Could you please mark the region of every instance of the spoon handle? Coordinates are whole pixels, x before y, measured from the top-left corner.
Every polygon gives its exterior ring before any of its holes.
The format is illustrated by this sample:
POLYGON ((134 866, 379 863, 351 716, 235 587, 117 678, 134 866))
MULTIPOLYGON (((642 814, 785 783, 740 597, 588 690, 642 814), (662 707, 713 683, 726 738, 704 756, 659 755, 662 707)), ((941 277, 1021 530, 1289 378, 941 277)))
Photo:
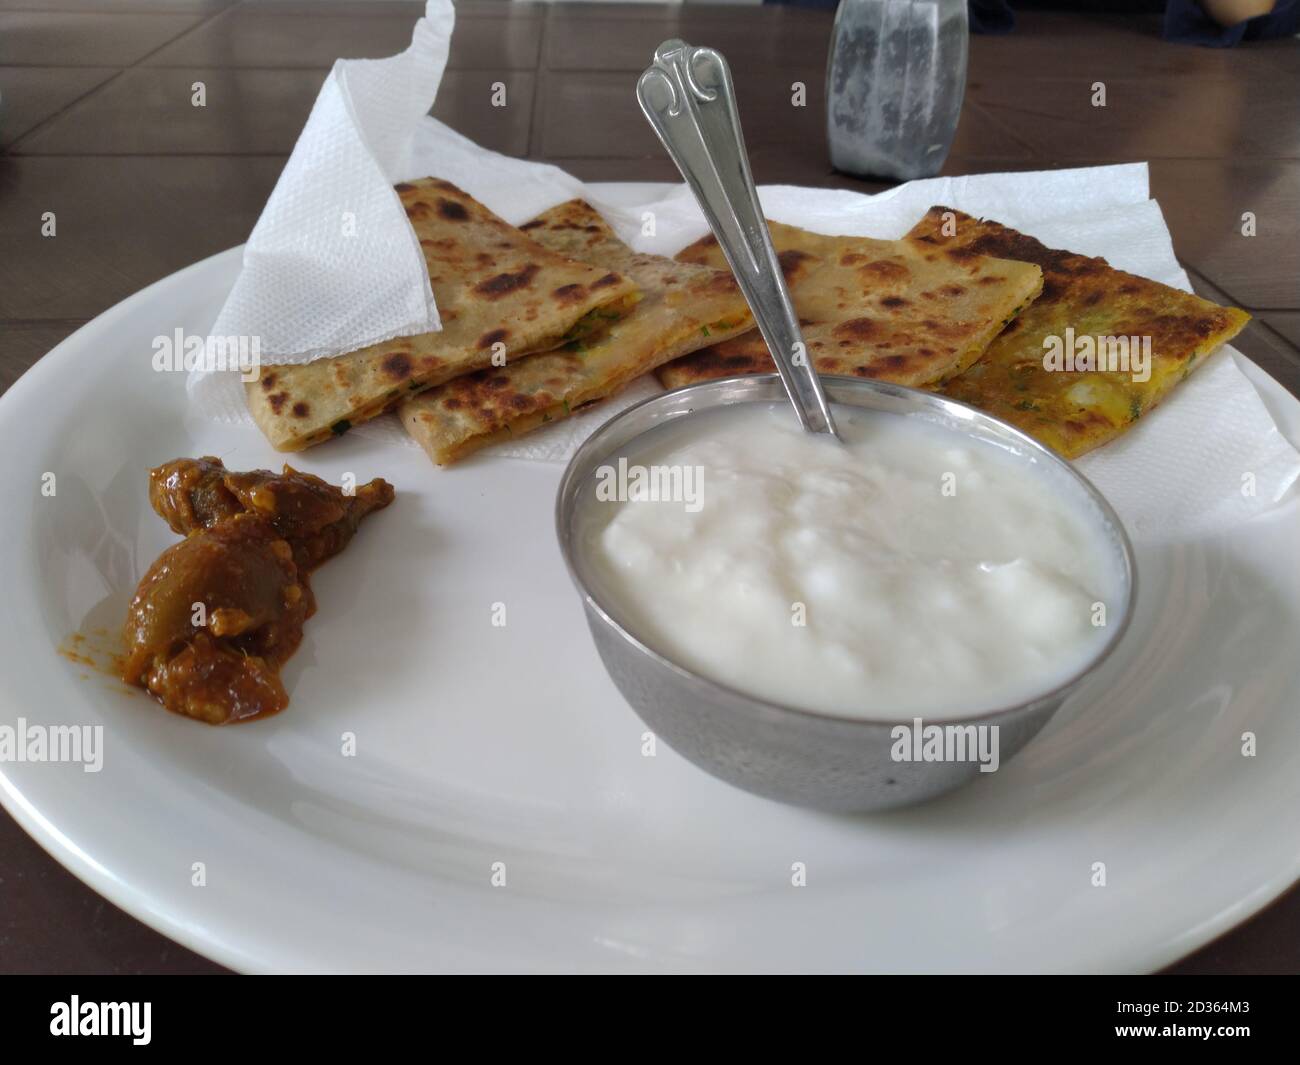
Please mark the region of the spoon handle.
POLYGON ((804 343, 795 311, 760 207, 744 145, 729 66, 718 51, 672 39, 657 47, 653 63, 638 79, 637 96, 644 113, 693 192, 731 268, 774 359, 788 395, 805 430, 837 435, 823 390, 804 343))

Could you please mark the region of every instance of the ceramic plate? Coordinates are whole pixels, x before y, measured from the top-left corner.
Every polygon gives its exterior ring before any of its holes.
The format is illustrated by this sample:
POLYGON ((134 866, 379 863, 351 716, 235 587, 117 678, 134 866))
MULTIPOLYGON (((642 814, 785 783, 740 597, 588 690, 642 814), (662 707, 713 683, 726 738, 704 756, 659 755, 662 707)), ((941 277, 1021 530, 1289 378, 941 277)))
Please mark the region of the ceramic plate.
MULTIPOLYGON (((0 400, 4 612, 0 621, 0 724, 103 726, 102 766, 1 762, 3 804, 62 864, 115 903, 183 944, 239 970, 967 970, 1152 970, 1175 960, 1258 910, 1300 876, 1300 625, 1300 508, 1294 502, 1224 538, 1141 553, 1139 611, 1120 651, 1020 756, 962 791, 918 809, 849 819, 784 807, 722 785, 663 747, 643 756, 642 725, 602 671, 554 541, 551 508, 561 466, 485 457, 440 472, 419 451, 349 436, 294 460, 327 479, 383 475, 399 489, 397 504, 369 520, 350 549, 312 578, 321 605, 285 675, 293 703, 279 717, 217 730, 165 713, 148 698, 59 652, 71 635, 116 630, 139 575, 174 537, 147 506, 146 468, 179 455, 219 454, 232 469, 273 466, 281 460, 253 427, 225 427, 186 416, 183 375, 151 370, 152 339, 178 329, 204 335, 239 269, 238 249, 189 267, 115 307, 59 345, 0 400), (1258 737, 1255 757, 1242 756, 1244 732, 1258 737), (793 886, 793 863, 804 863, 807 886, 793 886), (1093 886, 1096 862, 1105 862, 1106 886, 1093 886)), ((1300 405, 1261 371, 1246 367, 1293 439, 1300 438, 1300 405)))

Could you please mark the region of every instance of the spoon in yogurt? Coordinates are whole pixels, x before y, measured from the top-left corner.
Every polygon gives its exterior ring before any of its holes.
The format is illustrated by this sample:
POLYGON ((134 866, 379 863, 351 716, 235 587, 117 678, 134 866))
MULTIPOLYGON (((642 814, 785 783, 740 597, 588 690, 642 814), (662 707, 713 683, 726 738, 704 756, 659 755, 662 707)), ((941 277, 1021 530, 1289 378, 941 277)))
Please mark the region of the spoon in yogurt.
POLYGON ((641 108, 697 199, 772 354, 787 394, 805 430, 838 438, 827 400, 809 356, 758 199, 741 132, 730 69, 718 51, 674 39, 663 42, 655 51, 654 61, 638 79, 637 94, 641 108))

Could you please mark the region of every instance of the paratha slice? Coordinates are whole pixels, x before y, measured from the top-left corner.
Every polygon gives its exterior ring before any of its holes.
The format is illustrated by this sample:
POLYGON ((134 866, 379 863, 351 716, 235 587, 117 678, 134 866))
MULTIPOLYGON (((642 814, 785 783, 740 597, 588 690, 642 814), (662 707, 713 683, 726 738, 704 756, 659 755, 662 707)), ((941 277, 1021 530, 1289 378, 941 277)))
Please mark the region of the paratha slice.
POLYGON ((942 225, 945 208, 935 207, 909 232, 907 240, 958 263, 968 256, 1006 256, 1037 264, 1045 277, 1042 294, 998 336, 980 362, 940 387, 940 392, 1005 419, 1067 458, 1074 458, 1112 440, 1158 404, 1212 352, 1238 333, 1251 318, 1244 310, 1221 307, 1189 293, 1115 269, 1104 260, 1048 248, 1035 239, 1000 224, 955 212, 956 227, 942 225), (1049 368, 1044 358, 1067 347, 1079 356, 1074 369, 1049 368), (1149 345, 1148 379, 1140 381, 1142 352, 1149 345), (1087 350, 1092 347, 1094 365, 1101 360, 1117 369, 1088 368, 1087 350))
MULTIPOLYGON (((833 324, 803 322, 802 333, 807 353, 819 374, 866 377, 917 388, 929 386, 950 362, 951 352, 932 345, 915 345, 913 336, 903 329, 891 330, 874 323, 861 331, 857 318, 833 324)), ((675 388, 722 377, 775 372, 776 368, 765 340, 756 329, 699 351, 693 356, 680 358, 659 370, 657 377, 666 388, 675 388)))
MULTIPOLYGON (((773 242, 785 266, 802 259, 803 267, 789 289, 803 325, 807 353, 818 372, 866 377, 919 387, 955 376, 979 359, 1003 325, 1039 292, 1042 274, 1035 265, 975 255, 959 263, 907 242, 828 236, 777 223, 769 223, 773 242)), ((657 373, 664 386, 674 387, 734 374, 774 372, 775 366, 759 333, 707 348, 666 366, 657 373)), ((726 266, 715 239, 710 235, 679 253, 679 261, 726 266)))
POLYGON ((631 308, 635 301, 635 285, 621 274, 579 262, 543 247, 449 182, 429 178, 396 186, 425 254, 431 285, 443 324, 440 332, 400 338, 304 365, 264 367, 260 377, 247 386, 247 402, 256 422, 276 449, 290 451, 310 447, 398 405, 402 398, 489 365, 496 343, 504 344, 509 358, 550 349, 592 331, 631 308))
POLYGON ((684 264, 659 256, 637 253, 621 242, 595 209, 580 199, 554 207, 521 227, 544 248, 630 278, 639 288, 640 298, 635 309, 600 332, 557 351, 534 355, 458 378, 403 402, 399 410, 406 429, 438 465, 450 463, 489 443, 518 436, 609 395, 669 360, 715 341, 751 330, 752 316, 730 270, 684 264))

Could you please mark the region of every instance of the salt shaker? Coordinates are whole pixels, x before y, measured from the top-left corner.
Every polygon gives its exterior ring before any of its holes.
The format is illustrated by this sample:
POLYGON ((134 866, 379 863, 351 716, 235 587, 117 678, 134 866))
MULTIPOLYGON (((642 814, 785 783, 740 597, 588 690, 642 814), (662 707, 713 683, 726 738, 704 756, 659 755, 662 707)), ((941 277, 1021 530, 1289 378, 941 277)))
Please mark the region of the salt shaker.
POLYGON ((969 30, 966 0, 841 0, 834 24, 827 74, 827 121, 831 160, 836 169, 852 174, 907 179, 937 175, 947 157, 958 122, 966 84, 969 30))

